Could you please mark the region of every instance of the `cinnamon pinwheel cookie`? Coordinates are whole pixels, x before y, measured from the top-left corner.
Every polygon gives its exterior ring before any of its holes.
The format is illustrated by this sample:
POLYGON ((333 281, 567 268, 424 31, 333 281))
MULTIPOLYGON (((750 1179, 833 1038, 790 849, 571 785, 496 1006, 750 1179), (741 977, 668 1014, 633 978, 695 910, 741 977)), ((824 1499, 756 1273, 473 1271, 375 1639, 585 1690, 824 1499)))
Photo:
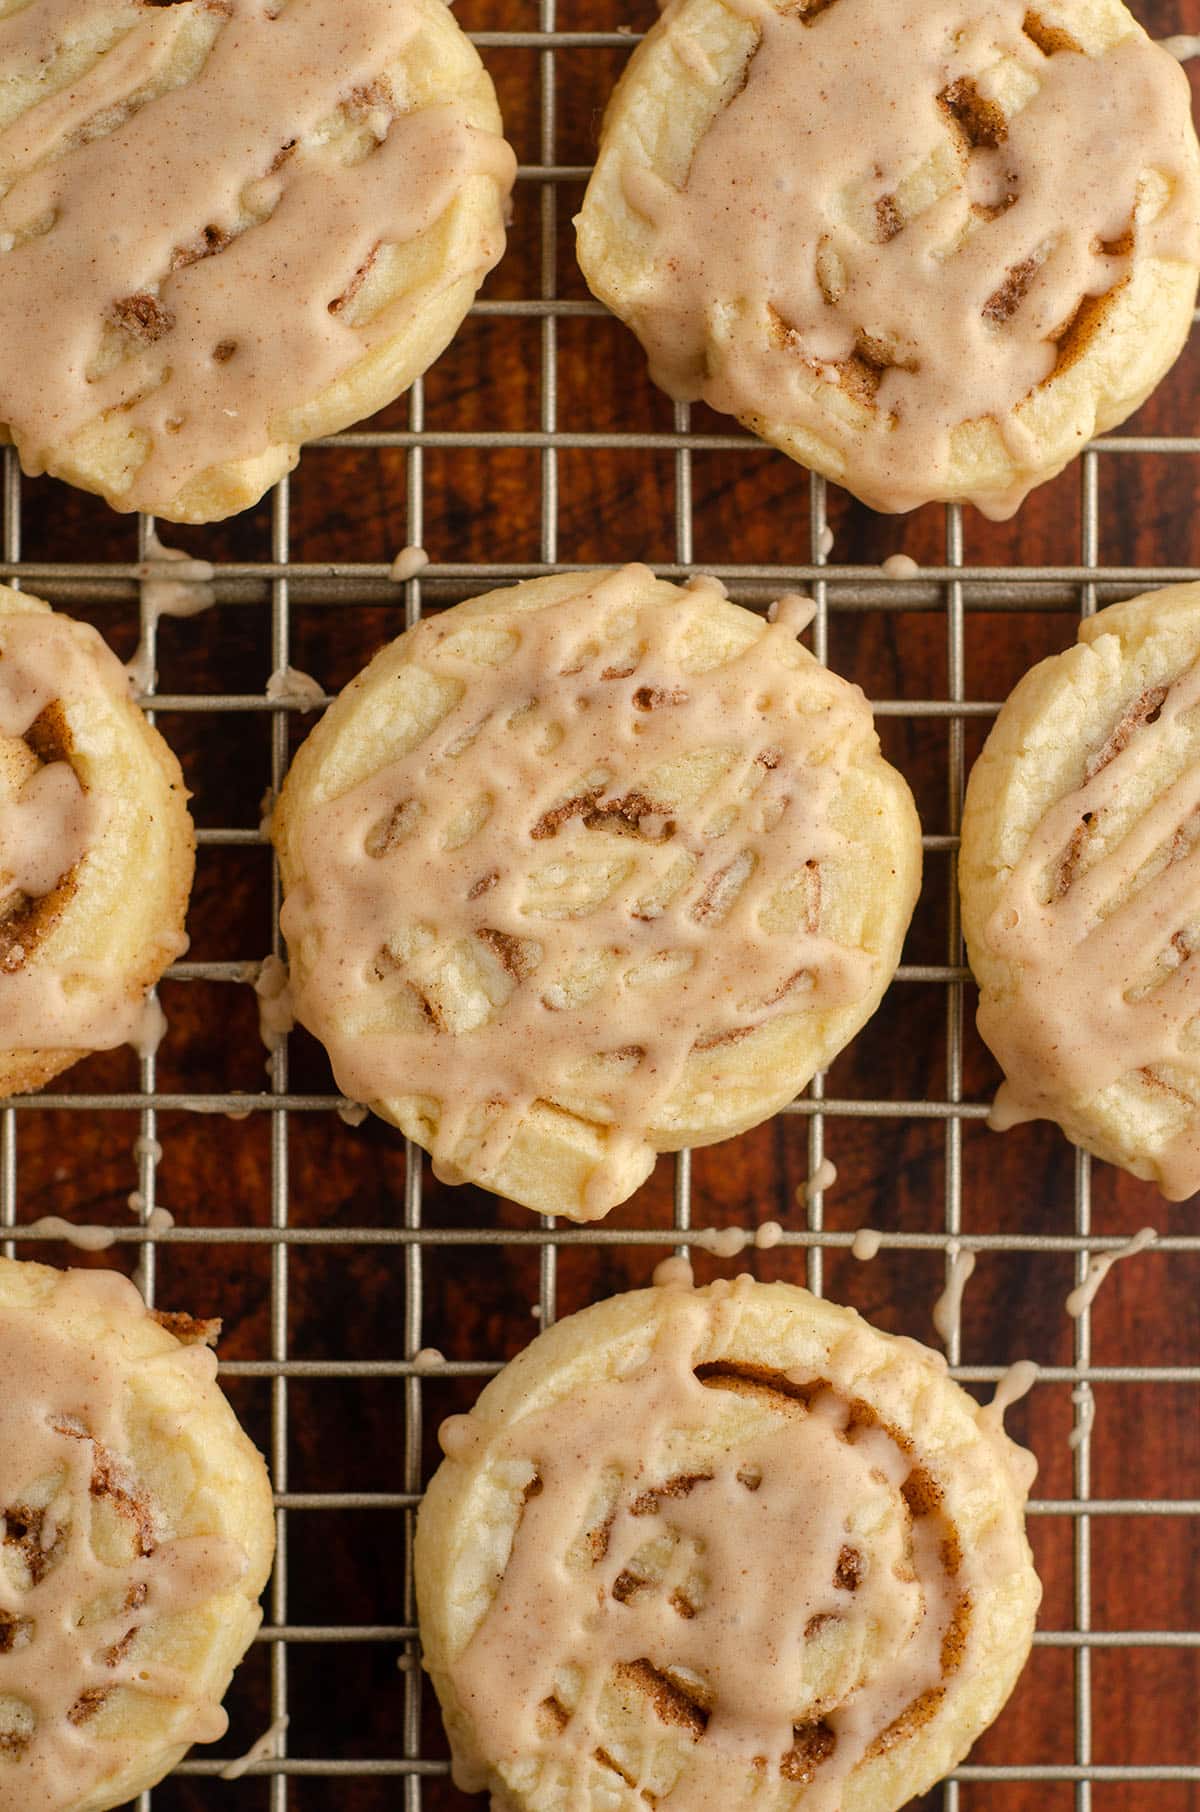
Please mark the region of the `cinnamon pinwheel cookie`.
POLYGON ((90 1051, 153 1041, 147 994, 169 964, 187 947, 183 929, 194 865, 194 837, 180 766, 162 738, 132 701, 127 673, 93 627, 60 615, 31 594, 0 589, 0 1096, 37 1088, 90 1051))
POLYGON ((1037 1117, 1055 1120, 1075 1143, 1182 1199, 1200 1187, 1200 584, 1163 589, 1111 607, 1081 623, 1077 645, 1031 669, 1005 703, 967 786, 960 865, 963 920, 971 965, 980 984, 979 1029, 1006 1073, 991 1120, 1000 1128, 1037 1117))
POLYGON ((116 508, 203 523, 248 507, 296 463, 300 444, 371 414, 399 395, 443 350, 504 247, 504 214, 516 164, 502 138, 494 91, 474 49, 441 0, 37 0, 0 11, 0 415, 28 473, 49 472, 102 495, 116 508))
POLYGON ((422 1647, 450 1735, 458 1784, 510 1812, 641 1812, 648 1803, 679 1812, 893 1812, 953 1767, 1005 1703, 1029 1651, 1040 1593, 1022 1518, 1035 1464, 923 1347, 877 1332, 855 1314, 791 1286, 740 1279, 699 1290, 660 1289, 619 1296, 557 1323, 489 1383, 472 1413, 443 1425, 444 1459, 419 1510, 416 1561, 422 1647))
POLYGON ((430 1150, 441 1175, 475 1181, 532 1207, 582 1220, 600 1216, 645 1180, 657 1152, 729 1137, 782 1107, 869 1017, 894 972, 920 877, 920 829, 906 784, 884 761, 863 694, 819 665, 797 640, 813 608, 800 599, 782 600, 773 623, 729 603, 710 581, 682 590, 631 566, 621 571, 544 578, 479 598, 423 622, 383 651, 339 698, 299 752, 274 815, 296 1016, 328 1047, 338 1085, 430 1150))
POLYGON ((580 264, 591 287, 643 340, 655 379, 676 399, 702 399, 882 511, 906 510, 931 499, 971 501, 991 517, 1011 515, 1030 488, 1057 473, 1089 439, 1134 411, 1178 356, 1190 326, 1200 263, 1200 168, 1187 81, 1173 56, 1152 42, 1119 0, 987 0, 674 0, 637 50, 608 110, 594 174, 577 225, 580 264))
POLYGON ((155 1317, 126 1278, 110 1272, 69 1271, 0 1259, 0 1808, 14 1812, 105 1812, 161 1780, 193 1742, 216 1739, 227 1727, 220 1700, 261 1619, 258 1602, 275 1549, 272 1498, 265 1467, 215 1383, 216 1358, 203 1341, 206 1328, 187 1317, 155 1317))

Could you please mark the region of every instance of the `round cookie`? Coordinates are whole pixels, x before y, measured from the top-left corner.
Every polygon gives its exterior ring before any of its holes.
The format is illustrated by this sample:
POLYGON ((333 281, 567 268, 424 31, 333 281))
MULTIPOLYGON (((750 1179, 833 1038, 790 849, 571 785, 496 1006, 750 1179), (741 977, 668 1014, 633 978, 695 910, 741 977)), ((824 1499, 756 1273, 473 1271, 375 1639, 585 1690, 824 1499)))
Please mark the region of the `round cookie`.
POLYGON ((194 837, 180 765, 161 736, 132 701, 126 671, 93 627, 60 615, 34 596, 0 586, 0 1012, 4 1028, 0 1054, 0 1097, 39 1087, 90 1051, 153 1042, 157 1022, 146 997, 167 966, 187 948, 184 925, 194 866, 194 837))
POLYGON ((503 140, 493 87, 474 49, 441 0, 150 0, 44 0, 0 17, 0 415, 28 473, 49 472, 102 495, 116 508, 198 523, 247 508, 296 463, 300 445, 372 414, 404 392, 446 346, 503 249, 505 209, 516 163, 503 140))
POLYGON ((490 594, 429 619, 383 650, 339 698, 299 751, 274 815, 296 1015, 328 1048, 338 1084, 431 1151, 440 1175, 478 1182, 531 1207, 581 1220, 599 1217, 645 1180, 657 1152, 727 1138, 782 1108, 869 1018, 894 972, 920 880, 920 829, 906 784, 884 761, 863 694, 820 666, 797 640, 812 606, 787 599, 772 624, 728 602, 712 580, 681 590, 635 565, 618 572, 559 575, 490 594))
POLYGON ((441 1430, 446 1459, 429 1486, 418 1517, 416 1575, 423 1651, 450 1734, 457 1782, 466 1792, 488 1788, 504 1812, 639 1812, 649 1802, 677 1812, 798 1812, 803 1807, 892 1812, 953 1767, 1003 1705, 1027 1656, 1040 1592, 1022 1522, 1033 1458, 1006 1438, 998 1417, 949 1380, 941 1357, 791 1285, 740 1278, 702 1289, 636 1291, 598 1304, 551 1327, 488 1384, 470 1417, 454 1417, 441 1430))
POLYGON ((215 1383, 216 1357, 203 1342, 208 1329, 185 1316, 154 1316, 127 1279, 110 1272, 69 1271, 0 1259, 0 1805, 58 1812, 105 1812, 159 1781, 195 1741, 211 1741, 227 1727, 220 1701, 262 1618, 257 1600, 270 1571, 274 1548, 273 1498, 265 1467, 215 1383))
POLYGON ((1032 487, 1059 472, 1089 438, 1137 409, 1177 356, 1190 328, 1200 262, 1200 168, 1186 76, 1117 0, 985 0, 674 0, 637 50, 608 108, 597 162, 577 224, 579 260, 591 288, 644 342, 655 380, 678 400, 702 399, 879 510, 906 510, 932 499, 971 501, 991 517, 1009 516, 1032 487))
POLYGON ((1002 1128, 1032 1118, 1053 1118, 1076 1144, 1181 1198, 1200 1188, 1200 713, 1200 586, 1192 583, 1144 595, 1083 620, 1076 645, 1034 667, 1010 694, 969 780, 962 826, 960 869, 963 921, 971 965, 980 986, 979 1030, 1006 1072, 991 1123, 1002 1128))

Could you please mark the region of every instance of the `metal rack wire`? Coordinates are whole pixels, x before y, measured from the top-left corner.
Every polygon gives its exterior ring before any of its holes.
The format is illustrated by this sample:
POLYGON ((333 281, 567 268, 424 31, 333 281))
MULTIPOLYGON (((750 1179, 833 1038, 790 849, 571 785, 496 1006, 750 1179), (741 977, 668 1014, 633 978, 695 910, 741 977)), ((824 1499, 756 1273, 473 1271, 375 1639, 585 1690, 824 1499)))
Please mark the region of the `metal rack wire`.
MULTIPOLYGON (((331 1113, 346 1105, 336 1095, 293 1090, 286 1044, 273 1055, 267 1092, 161 1092, 153 1055, 142 1060, 137 1090, 109 1094, 52 1090, 8 1104, 0 1114, 0 1225, 8 1254, 24 1245, 18 1151, 22 1118, 55 1110, 136 1117, 138 1224, 113 1228, 114 1241, 141 1246, 142 1281, 153 1303, 159 1246, 200 1244, 213 1256, 266 1245, 271 1259, 269 1356, 225 1365, 225 1376, 268 1380, 279 1555, 260 1641, 270 1648, 270 1716, 289 1712, 289 1654, 300 1645, 374 1643, 405 1653, 401 1755, 383 1759, 284 1755, 252 1764, 250 1778, 265 1776, 270 1812, 288 1812, 303 1779, 393 1777, 406 1812, 420 1812, 446 1761, 426 1753, 411 1574, 394 1623, 307 1625, 289 1622, 289 1519, 305 1510, 373 1510, 402 1518, 409 1541, 422 1486, 425 1377, 411 1361, 423 1341, 426 1254, 505 1242, 538 1252, 540 1324, 555 1319, 559 1252, 583 1244, 661 1248, 672 1238, 682 1250, 703 1238, 692 1225, 691 1155, 675 1159, 673 1228, 626 1226, 573 1229, 548 1220, 520 1231, 424 1225, 420 1155, 409 1148, 398 1225, 291 1225, 288 1144, 293 1116, 331 1113), (150 1227, 158 1201, 160 1114, 181 1108, 268 1115, 270 1126, 270 1211, 267 1225, 150 1227), (308 1379, 394 1379, 404 1407, 403 1489, 392 1493, 289 1489, 289 1386, 308 1379), (312 1360, 295 1356, 289 1338, 289 1259, 309 1246, 395 1249, 402 1258, 405 1360, 312 1360)), ((1194 568, 1135 569, 1100 565, 1100 461, 1121 453, 1156 460, 1200 453, 1200 439, 1122 436, 1091 447, 1080 460, 1081 536, 1077 563, 1019 570, 967 563, 961 511, 947 510, 943 561, 911 581, 891 581, 878 569, 829 564, 826 554, 826 487, 818 477, 809 486, 809 562, 793 566, 716 566, 734 598, 761 605, 786 587, 809 590, 817 603, 812 646, 823 660, 836 612, 930 612, 945 616, 945 695, 874 701, 878 715, 944 720, 949 728, 944 827, 926 836, 926 850, 946 856, 949 893, 944 961, 903 967, 899 984, 944 989, 947 1061, 939 1099, 834 1097, 820 1076, 787 1112, 801 1123, 810 1178, 818 1183, 830 1123, 840 1118, 931 1120, 944 1128, 944 1203, 940 1230, 883 1234, 883 1249, 1071 1255, 1080 1281, 1091 1256, 1121 1243, 1092 1233, 1091 1166, 1082 1154, 1075 1163, 1073 1232, 1056 1235, 974 1231, 964 1225, 963 1126, 986 1115, 986 1103, 963 1097, 963 965, 954 870, 969 721, 992 716, 997 704, 968 697, 966 643, 974 612, 1072 610, 1084 613, 1157 584, 1200 577, 1194 568)), ((558 569, 561 454, 591 448, 671 455, 675 482, 674 560, 659 568, 669 578, 694 571, 693 458, 733 450, 748 460, 780 457, 738 432, 691 434, 688 409, 677 407, 673 432, 565 432, 559 427, 558 338, 560 321, 604 314, 598 305, 558 297, 559 187, 581 181, 586 169, 557 162, 556 59, 562 51, 627 49, 635 39, 623 32, 560 30, 557 0, 537 0, 537 30, 475 33, 482 50, 526 51, 539 105, 538 158, 519 172, 540 208, 539 283, 527 299, 478 302, 477 315, 534 319, 540 339, 540 410, 537 430, 469 434, 426 430, 424 386, 412 390, 406 430, 349 432, 323 444, 334 449, 405 449, 408 542, 423 542, 427 450, 520 448, 540 456, 539 558, 525 565, 436 563, 404 585, 405 619, 496 585, 558 569)), ((1087 1397, 1096 1383, 1200 1385, 1200 1365, 1093 1365, 1089 1313, 1078 1320, 1071 1364, 1043 1369, 1043 1379, 1075 1387, 1077 1431, 1072 1495, 1034 1501, 1035 1518, 1068 1518, 1073 1529, 1072 1624, 1039 1632, 1038 1645, 1072 1653, 1074 1750, 1070 1763, 963 1765, 943 1788, 945 1812, 959 1812, 961 1790, 972 1783, 1067 1783, 1078 1812, 1090 1812, 1097 1784, 1200 1781, 1200 1765, 1095 1763, 1092 1738, 1092 1655, 1103 1648, 1200 1648, 1200 1632, 1093 1628, 1091 1546, 1095 1518, 1200 1517, 1200 1499, 1093 1496, 1087 1397)), ((244 604, 269 613, 272 666, 288 665, 294 610, 310 604, 370 605, 399 596, 386 565, 293 561, 288 481, 273 493, 270 561, 219 564, 215 580, 218 604, 244 604)), ((22 562, 22 481, 11 449, 5 453, 1 577, 75 609, 99 602, 135 605, 150 525, 143 519, 127 564, 22 562)), ((272 785, 281 784, 289 756, 287 706, 260 693, 153 694, 146 708, 175 713, 261 713, 269 736, 272 785)), ((783 1245, 804 1252, 809 1287, 823 1290, 826 1253, 850 1246, 852 1233, 826 1227, 823 1190, 810 1188, 805 1225, 787 1230, 783 1245)), ((243 964, 231 960, 176 964, 172 980, 243 980, 243 964)), ((200 832, 201 845, 239 850, 262 842, 259 831, 220 827, 200 832)), ((963 1366, 957 1339, 949 1355, 955 1375, 969 1384, 996 1380, 1003 1365, 963 1366)), ((446 1365, 443 1376, 485 1378, 500 1367, 488 1356, 446 1365)), ((182 1776, 214 1777, 223 1763, 195 1755, 181 1766, 182 1776)), ((1200 1236, 1162 1240, 1168 1252, 1200 1255, 1200 1236)))

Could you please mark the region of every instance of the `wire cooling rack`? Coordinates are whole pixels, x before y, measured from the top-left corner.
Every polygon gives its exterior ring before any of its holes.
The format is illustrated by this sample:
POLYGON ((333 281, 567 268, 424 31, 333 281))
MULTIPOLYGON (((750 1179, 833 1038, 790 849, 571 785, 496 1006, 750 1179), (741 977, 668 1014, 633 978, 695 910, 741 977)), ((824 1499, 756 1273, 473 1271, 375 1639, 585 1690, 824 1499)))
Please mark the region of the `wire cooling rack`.
MULTIPOLYGON (((183 756, 201 830, 193 949, 161 989, 170 1029, 158 1056, 94 1058, 47 1091, 0 1110, 0 1222, 6 1252, 88 1262, 28 1230, 48 1210, 111 1226, 111 1262, 135 1262, 149 1300, 227 1314, 223 1376, 239 1410, 268 1452, 276 1489, 279 1557, 257 1650, 234 1683, 229 1754, 290 1714, 290 1726, 235 1786, 214 1780, 226 1763, 198 1751, 139 1808, 465 1807, 448 1781, 444 1743, 418 1668, 410 1541, 437 1421, 562 1309, 639 1280, 673 1244, 706 1267, 708 1226, 782 1220, 784 1243, 753 1265, 860 1303, 879 1323, 929 1338, 928 1308, 958 1246, 980 1259, 948 1358, 964 1384, 989 1388, 1018 1355, 1041 1361, 1040 1387, 1010 1420, 1043 1459, 1031 1526, 1048 1595, 1034 1656, 1016 1701, 970 1760, 923 1804, 953 1812, 1196 1810, 1200 1473, 1199 1241, 1188 1217, 1035 1127, 997 1141, 981 1129, 995 1075, 972 1033, 953 868, 965 772, 1001 696, 1031 660, 1071 641, 1075 617, 1157 584, 1200 577, 1192 517, 1195 375, 1191 352, 1132 430, 1099 443, 1004 530, 953 508, 885 524, 712 415, 672 407, 650 390, 634 345, 586 295, 571 264, 569 218, 580 197, 596 115, 635 38, 616 0, 478 0, 461 12, 493 69, 522 159, 511 252, 450 352, 395 410, 307 451, 297 475, 233 528, 163 533, 215 565, 216 613, 160 627, 161 685, 144 701, 183 756), (772 1126, 712 1152, 662 1160, 651 1184, 604 1225, 582 1229, 534 1219, 478 1193, 441 1191, 389 1128, 343 1126, 323 1061, 300 1034, 271 1054, 264 1089, 247 979, 277 938, 278 885, 257 820, 259 790, 280 785, 304 721, 264 689, 268 673, 297 663, 340 686, 382 640, 429 611, 516 578, 644 556, 667 578, 716 570, 737 600, 760 607, 786 588, 808 590, 818 604, 811 645, 871 692, 887 750, 919 786, 928 874, 905 964, 874 1026, 772 1126), (1065 1320, 1065 1290, 1144 1220, 1163 1230, 1156 1250, 1114 1273, 1092 1313, 1065 1320), (403 586, 390 577, 390 553, 428 541, 435 559, 403 586), (859 1268, 848 1251, 860 1222, 883 1230, 881 1257, 859 1268), (901 543, 921 558, 916 579, 889 580, 878 561, 901 543), (433 1373, 413 1361, 435 1339, 448 1357, 433 1373), (164 1198, 177 1225, 157 1232, 164 1198)), ((138 570, 150 533, 50 484, 25 482, 5 453, 1 576, 95 621, 127 652, 138 628, 138 570)), ((1148 22, 1163 32, 1200 25, 1164 0, 1148 22)))

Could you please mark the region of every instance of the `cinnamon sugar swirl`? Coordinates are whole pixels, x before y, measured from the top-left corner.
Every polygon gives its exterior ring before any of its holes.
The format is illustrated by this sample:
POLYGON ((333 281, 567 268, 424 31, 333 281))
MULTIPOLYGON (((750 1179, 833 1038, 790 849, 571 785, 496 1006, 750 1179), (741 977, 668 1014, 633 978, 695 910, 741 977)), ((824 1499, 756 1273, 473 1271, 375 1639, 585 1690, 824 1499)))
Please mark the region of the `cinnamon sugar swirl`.
POLYGON ((186 946, 183 928, 193 871, 194 838, 177 759, 132 701, 126 672, 93 628, 58 614, 31 595, 0 586, 0 1096, 37 1088, 88 1052, 144 1042, 152 1023, 148 991, 186 946))
POLYGON ((992 517, 1011 515, 1030 488, 1059 472, 1093 434, 1121 421, 1142 402, 1178 355, 1190 325, 1200 259, 1200 169, 1186 77, 1117 0, 1050 0, 1033 8, 1022 0, 674 0, 634 56, 608 110, 595 172, 578 221, 579 259, 592 290, 640 335, 655 378, 676 399, 703 399, 880 510, 906 510, 931 499, 971 501, 992 517))
POLYGON ((788 1284, 758 1284, 745 1277, 701 1290, 659 1289, 620 1296, 557 1323, 486 1387, 472 1414, 443 1426, 445 1461, 426 1492, 418 1523, 416 1569, 424 1657, 442 1705, 461 1788, 490 1791, 505 1812, 740 1812, 892 1812, 954 1766, 1004 1703, 1028 1654, 1040 1592, 1022 1522, 1034 1462, 947 1375, 940 1357, 788 1284))
POLYGON ((0 1259, 0 1807, 5 1812, 105 1812, 157 1782, 195 1741, 212 1741, 226 1728, 220 1700, 261 1619, 257 1601, 270 1569, 274 1545, 272 1497, 265 1467, 215 1384, 216 1360, 189 1317, 154 1317, 128 1280, 111 1272, 71 1272, 0 1259))
POLYGON ((105 496, 114 507, 200 523, 246 508, 296 463, 300 445, 375 412, 405 390, 445 347, 504 247, 504 213, 516 163, 503 141, 493 88, 474 49, 440 0, 37 0, 0 9, 0 412, 28 473, 50 472, 105 496))
POLYGON ((1007 700, 969 781, 962 828, 961 875, 963 918, 971 964, 980 985, 979 1029, 1006 1073, 992 1117, 999 1128, 1038 1117, 1055 1120, 1073 1142, 1182 1198, 1200 1189, 1200 585, 1183 585, 1114 605, 1080 624, 1078 644, 1032 669, 1007 700))
POLYGON ((482 597, 425 621, 382 652, 346 690, 300 751, 274 813, 296 1016, 328 1047, 338 1085, 431 1150, 440 1175, 477 1182, 541 1211, 591 1220, 628 1196, 648 1174, 657 1152, 726 1138, 780 1109, 868 1018, 893 974, 919 882, 920 832, 908 788, 883 759, 862 693, 821 667, 797 641, 812 606, 784 599, 766 624, 707 584, 682 590, 635 566, 616 572, 550 577, 482 597))

